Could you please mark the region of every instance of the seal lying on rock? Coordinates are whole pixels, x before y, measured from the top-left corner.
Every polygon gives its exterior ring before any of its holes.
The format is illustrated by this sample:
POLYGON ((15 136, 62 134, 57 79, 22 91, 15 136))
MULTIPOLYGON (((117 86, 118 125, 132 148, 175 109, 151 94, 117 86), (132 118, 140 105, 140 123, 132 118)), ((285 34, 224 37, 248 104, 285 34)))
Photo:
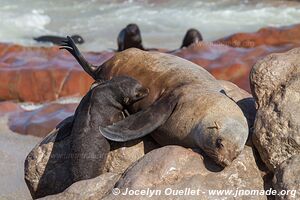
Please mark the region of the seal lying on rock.
MULTIPOLYGON (((60 45, 61 43, 65 38, 63 37, 51 35, 43 35, 45 36, 41 36, 34 38, 35 41, 40 42, 50 42, 57 45, 60 45)), ((79 35, 72 35, 71 37, 75 43, 79 44, 83 44, 84 43, 84 39, 79 35)))
POLYGON ((225 166, 229 165, 240 153, 244 147, 248 134, 247 122, 242 112, 235 102, 222 93, 223 88, 214 77, 201 67, 181 58, 172 55, 156 52, 147 52, 132 48, 119 53, 116 53, 114 57, 98 67, 92 65, 87 62, 76 47, 69 36, 64 47, 74 56, 85 71, 95 79, 108 80, 116 76, 126 75, 138 80, 143 86, 148 87, 150 91, 148 96, 129 108, 132 113, 143 110, 110 126, 100 128, 102 134, 107 138, 114 141, 126 141, 141 137, 146 133, 145 129, 149 128, 147 117, 152 114, 157 114, 157 107, 159 104, 166 112, 159 112, 158 115, 165 117, 167 114, 167 120, 163 124, 163 120, 153 119, 153 123, 161 126, 152 133, 153 138, 161 145, 175 144, 191 148, 200 148, 220 165, 225 166), (174 98, 178 98, 176 108, 168 105, 168 98, 174 98))
POLYGON ((72 178, 74 182, 87 179, 93 178, 101 174, 110 148, 108 141, 98 132, 99 126, 106 126, 111 124, 124 118, 123 111, 126 107, 140 100, 148 95, 148 89, 145 88, 132 78, 123 76, 121 77, 115 77, 109 81, 103 82, 96 82, 91 90, 85 95, 76 109, 72 124, 71 138, 71 148, 70 157, 72 178))

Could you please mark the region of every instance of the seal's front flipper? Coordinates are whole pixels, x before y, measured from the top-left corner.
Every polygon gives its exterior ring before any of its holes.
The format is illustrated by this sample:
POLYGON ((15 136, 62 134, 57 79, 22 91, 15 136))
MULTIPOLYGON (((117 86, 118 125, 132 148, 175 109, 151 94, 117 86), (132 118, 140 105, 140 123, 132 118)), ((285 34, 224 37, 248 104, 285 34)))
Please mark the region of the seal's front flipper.
POLYGON ((97 67, 89 63, 83 56, 79 50, 71 37, 67 36, 67 40, 64 40, 61 45, 60 49, 64 49, 68 51, 75 57, 78 62, 86 72, 96 80, 97 79, 95 73, 95 72, 97 69, 97 67))
POLYGON ((150 133, 166 122, 166 121, 172 113, 175 108, 177 104, 178 98, 171 94, 169 95, 164 95, 157 101, 145 110, 141 110, 141 111, 127 117, 125 119, 106 127, 99 127, 101 134, 106 138, 113 141, 119 142, 123 142, 140 138, 150 133))

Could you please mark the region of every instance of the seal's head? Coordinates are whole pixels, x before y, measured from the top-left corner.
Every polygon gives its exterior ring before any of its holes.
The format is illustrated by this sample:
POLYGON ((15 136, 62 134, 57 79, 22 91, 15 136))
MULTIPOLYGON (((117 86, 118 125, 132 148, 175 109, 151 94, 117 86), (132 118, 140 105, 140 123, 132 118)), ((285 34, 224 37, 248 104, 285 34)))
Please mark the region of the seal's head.
POLYGON ((83 44, 85 42, 83 38, 79 35, 72 35, 71 37, 75 43, 79 44, 83 44))
POLYGON ((246 142, 248 131, 245 127, 245 122, 238 119, 230 118, 225 116, 213 117, 213 113, 204 117, 201 122, 196 127, 194 131, 196 132, 199 138, 198 143, 199 147, 211 158, 218 164, 224 167, 230 165, 233 160, 241 153, 246 142))
POLYGON ((144 87, 136 80, 130 77, 124 76, 120 76, 118 77, 114 77, 111 81, 111 83, 115 85, 118 89, 120 98, 121 98, 121 103, 126 106, 131 105, 136 102, 142 99, 148 95, 149 93, 149 89, 144 87))
POLYGON ((142 42, 140 30, 137 24, 128 24, 125 29, 126 30, 126 34, 127 38, 137 43, 141 43, 142 42))
POLYGON ((196 29, 192 29, 194 28, 190 29, 186 32, 186 33, 181 46, 180 48, 187 47, 194 43, 198 43, 197 42, 203 41, 203 39, 201 33, 196 29))
POLYGON ((140 30, 137 24, 128 24, 126 27, 121 30, 119 34, 117 39, 118 47, 118 51, 122 51, 131 48, 137 48, 143 50, 144 50, 144 48, 142 44, 142 39, 140 30))

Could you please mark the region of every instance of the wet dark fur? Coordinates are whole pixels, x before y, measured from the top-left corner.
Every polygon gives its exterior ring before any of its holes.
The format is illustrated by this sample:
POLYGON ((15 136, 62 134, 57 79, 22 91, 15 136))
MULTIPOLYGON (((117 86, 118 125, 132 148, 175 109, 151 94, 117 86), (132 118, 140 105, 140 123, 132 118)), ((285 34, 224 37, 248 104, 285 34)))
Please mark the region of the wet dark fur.
POLYGON ((110 148, 108 141, 99 133, 99 126, 106 126, 123 119, 124 118, 123 111, 126 107, 143 98, 148 94, 148 90, 140 85, 136 80, 128 77, 116 77, 111 80, 95 86, 84 96, 75 112, 71 134, 71 171, 74 182, 87 179, 93 178, 101 174, 110 148))
POLYGON ((142 44, 142 39, 140 31, 138 25, 134 24, 128 24, 125 28, 121 30, 118 36, 117 43, 118 41, 118 51, 122 51, 126 49, 134 47, 139 49, 144 50, 144 48, 142 44))
POLYGON ((194 28, 190 29, 186 32, 186 33, 181 46, 180 48, 187 47, 194 43, 198 43, 197 42, 203 41, 203 39, 201 33, 196 29, 192 29, 194 28))
MULTIPOLYGON (((52 35, 43 35, 45 36, 40 36, 33 39, 39 42, 50 42, 54 44, 59 45, 61 44, 64 39, 65 41, 65 37, 56 36, 52 35)), ((71 36, 71 37, 76 44, 82 44, 84 43, 84 39, 79 35, 75 35, 71 36)))

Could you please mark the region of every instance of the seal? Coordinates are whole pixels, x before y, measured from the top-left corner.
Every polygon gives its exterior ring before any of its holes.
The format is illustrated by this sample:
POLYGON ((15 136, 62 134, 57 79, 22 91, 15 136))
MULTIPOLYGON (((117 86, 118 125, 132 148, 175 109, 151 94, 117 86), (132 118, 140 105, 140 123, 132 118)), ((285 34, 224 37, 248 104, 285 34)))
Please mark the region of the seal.
POLYGON ((109 81, 104 82, 97 82, 93 84, 93 88, 84 96, 77 108, 74 114, 71 135, 71 147, 70 158, 72 178, 73 182, 93 178, 101 174, 108 154, 110 150, 109 142, 98 132, 99 126, 105 126, 110 125, 124 118, 123 110, 128 106, 140 100, 148 95, 148 89, 143 87, 140 83, 132 78, 124 76, 115 77, 109 81))
POLYGON ((163 120, 150 122, 159 125, 151 134, 156 141, 161 145, 179 145, 190 148, 201 149, 219 165, 226 166, 230 164, 234 158, 238 156, 244 147, 248 134, 247 121, 241 110, 236 103, 224 94, 224 89, 216 79, 211 74, 201 67, 188 61, 173 55, 156 52, 147 52, 132 48, 115 54, 112 58, 101 65, 97 67, 87 62, 76 47, 76 46, 69 37, 63 48, 67 49, 74 56, 85 71, 95 79, 110 80, 112 77, 124 75, 129 76, 137 80, 144 86, 149 88, 149 95, 143 99, 130 106, 129 111, 134 114, 118 122, 106 127, 100 127, 100 132, 107 138, 114 141, 126 141, 141 137, 145 134, 147 127, 147 116, 157 113, 164 116, 169 115, 165 123, 163 120), (176 98, 176 105, 174 108, 167 103, 176 98), (164 108, 163 112, 159 112, 157 107, 164 108))
POLYGON ((119 34, 117 39, 118 49, 119 52, 132 47, 144 50, 144 48, 142 44, 142 39, 141 35, 140 30, 137 24, 128 24, 126 27, 121 30, 119 34))
POLYGON ((201 33, 196 29, 193 28, 189 29, 186 33, 182 42, 182 44, 180 48, 180 49, 186 47, 190 46, 191 44, 196 43, 202 41, 203 41, 203 39, 201 33))
MULTIPOLYGON (((65 40, 65 37, 56 36, 52 35, 46 35, 42 36, 34 38, 37 42, 50 42, 57 45, 60 45, 63 40, 65 40)), ((85 42, 83 38, 79 35, 72 35, 71 37, 76 44, 83 44, 85 42)))

